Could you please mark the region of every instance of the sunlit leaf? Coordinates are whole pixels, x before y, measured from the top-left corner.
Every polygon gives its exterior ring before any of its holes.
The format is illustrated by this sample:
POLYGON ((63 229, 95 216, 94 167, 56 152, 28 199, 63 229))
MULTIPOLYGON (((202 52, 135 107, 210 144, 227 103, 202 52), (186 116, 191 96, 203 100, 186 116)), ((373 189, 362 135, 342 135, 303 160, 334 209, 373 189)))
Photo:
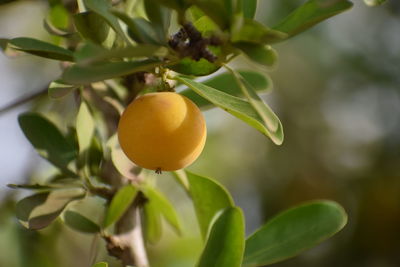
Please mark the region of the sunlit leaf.
POLYGON ((347 221, 347 215, 340 205, 331 201, 314 201, 287 210, 279 214, 264 225, 249 237, 246 242, 244 262, 244 266, 248 267, 269 265, 295 256, 307 249, 312 247, 335 234, 343 228, 347 221))
POLYGON ((94 267, 108 267, 109 266, 108 263, 104 262, 99 262, 91 266, 94 267))
POLYGON ((245 95, 249 102, 257 112, 257 113, 262 119, 272 141, 276 144, 280 145, 283 141, 283 134, 281 122, 271 109, 261 98, 257 93, 253 87, 236 71, 232 69, 228 68, 236 79, 237 83, 242 90, 243 94, 245 95))
POLYGON ((243 42, 261 44, 268 44, 283 40, 287 38, 287 34, 281 31, 275 29, 271 29, 256 21, 251 19, 245 19, 242 26, 236 31, 232 33, 231 40, 233 42, 243 42))
POLYGON ((21 224, 30 229, 41 229, 47 226, 59 216, 59 215, 64 209, 71 201, 79 199, 83 197, 85 192, 81 189, 66 189, 64 190, 55 190, 55 191, 39 193, 25 198, 19 201, 16 206, 16 217, 20 220, 21 224))
POLYGON ((95 123, 91 113, 85 101, 82 101, 80 106, 79 109, 76 120, 76 129, 78 140, 80 154, 88 150, 91 144, 95 128, 95 123))
POLYGON ((283 32, 287 33, 289 38, 304 31, 318 23, 322 21, 340 13, 352 7, 353 5, 350 1, 344 0, 308 0, 308 1, 295 10, 274 27, 273 29, 283 32))
POLYGON ((236 46, 235 47, 239 48, 249 59, 263 66, 268 67, 272 67, 276 64, 278 55, 277 55, 276 51, 269 46, 262 45, 258 44, 244 43, 238 43, 234 45, 236 46))
MULTIPOLYGON (((226 72, 213 77, 208 80, 204 81, 203 84, 218 90, 234 96, 242 97, 243 93, 241 89, 238 85, 234 77, 231 73, 226 72)), ((240 74, 257 92, 264 93, 272 90, 272 82, 270 78, 266 75, 258 72, 250 71, 239 71, 240 74)), ((193 101, 198 107, 202 109, 206 109, 214 107, 213 104, 190 89, 186 89, 179 93, 184 95, 193 101)))
POLYGON ((146 60, 142 61, 122 62, 111 62, 93 65, 85 66, 81 66, 76 64, 70 67, 65 70, 62 76, 62 80, 69 83, 74 84, 86 84, 122 76, 137 72, 150 70, 161 64, 161 61, 157 60, 146 60))
POLYGON ((278 121, 273 120, 274 118, 273 112, 269 113, 270 125, 267 125, 265 121, 251 104, 247 101, 238 97, 233 96, 187 78, 181 77, 176 77, 176 79, 190 88, 201 96, 217 106, 237 117, 270 138, 274 143, 280 145, 283 141, 283 131, 281 123, 278 121))
POLYGON ((123 187, 122 187, 113 198, 109 207, 106 213, 105 219, 104 220, 103 227, 105 228, 109 226, 119 220, 121 217, 127 210, 134 200, 137 194, 138 190, 132 185, 127 185, 123 187))
POLYGON ((199 261, 196 266, 201 267, 241 267, 243 255, 245 244, 245 236, 244 218, 241 210, 236 207, 230 207, 223 210, 212 226, 205 248, 203 251, 199 261))
POLYGON ((201 233, 203 238, 206 237, 212 220, 217 213, 223 209, 230 207, 234 205, 233 201, 229 193, 222 185, 215 181, 209 178, 205 177, 186 171, 186 173, 189 185, 189 193, 193 201, 194 206, 199 224, 201 233))
POLYGON ((54 99, 60 98, 65 96, 74 90, 78 88, 78 86, 74 85, 63 84, 62 81, 54 81, 52 82, 51 82, 48 89, 48 93, 51 98, 56 98, 54 99))
POLYGON ((154 244, 158 242, 160 240, 162 233, 161 211, 157 209, 156 205, 152 201, 145 203, 144 208, 144 222, 145 220, 144 229, 146 238, 150 243, 154 244))
POLYGON ((53 164, 72 176, 72 177, 76 176, 68 167, 71 162, 76 159, 77 153, 75 148, 62 134, 54 124, 44 117, 37 113, 32 113, 28 112, 20 115, 18 119, 21 128, 27 138, 41 156, 45 158, 53 164))
POLYGON ((19 50, 35 55, 46 58, 67 61, 73 61, 73 55, 72 51, 66 49, 43 41, 31 38, 23 37, 16 38, 12 39, 7 42, 12 45, 15 49, 19 50))
POLYGON ((67 225, 73 229, 80 232, 87 233, 97 233, 100 231, 100 227, 95 223, 89 219, 79 213, 74 211, 69 210, 64 213, 64 220, 66 224, 67 225))
POLYGON ((378 6, 383 4, 387 2, 387 0, 364 0, 365 4, 369 6, 378 6))
POLYGON ((146 187, 144 191, 145 196, 149 199, 150 202, 152 202, 153 208, 160 212, 166 220, 173 228, 176 232, 177 234, 181 234, 181 228, 177 213, 176 212, 174 207, 164 195, 160 192, 150 187, 146 187))

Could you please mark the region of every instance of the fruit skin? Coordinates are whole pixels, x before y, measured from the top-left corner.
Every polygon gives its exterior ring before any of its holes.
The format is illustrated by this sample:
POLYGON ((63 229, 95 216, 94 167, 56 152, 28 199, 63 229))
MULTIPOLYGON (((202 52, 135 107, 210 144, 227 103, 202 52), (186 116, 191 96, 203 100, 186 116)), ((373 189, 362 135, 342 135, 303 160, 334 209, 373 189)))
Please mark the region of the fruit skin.
POLYGON ((207 132, 204 118, 200 110, 192 101, 185 97, 176 93, 170 92, 159 92, 146 94, 135 99, 125 110, 120 119, 118 127, 118 138, 122 149, 129 159, 141 167, 158 171, 171 171, 181 169, 189 165, 195 161, 203 150, 205 144, 207 132))

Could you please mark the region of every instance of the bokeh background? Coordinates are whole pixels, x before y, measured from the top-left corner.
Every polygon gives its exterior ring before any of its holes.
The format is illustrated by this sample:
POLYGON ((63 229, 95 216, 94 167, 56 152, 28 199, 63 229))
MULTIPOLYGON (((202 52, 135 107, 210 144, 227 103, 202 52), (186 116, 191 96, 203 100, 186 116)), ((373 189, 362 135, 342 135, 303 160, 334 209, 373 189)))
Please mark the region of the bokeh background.
MULTIPOLYGON (((200 159, 188 169, 217 179, 229 189, 238 205, 244 210, 247 222, 246 228, 248 235, 278 212, 303 201, 314 199, 332 199, 342 204, 349 215, 348 225, 333 238, 293 259, 272 266, 278 267, 305 266, 400 267, 400 34, 400 1, 390 0, 381 7, 369 8, 360 0, 355 0, 353 9, 321 24, 285 43, 274 45, 279 54, 279 65, 268 72, 274 83, 274 91, 264 97, 283 122, 286 140, 282 146, 276 146, 258 132, 220 110, 214 109, 206 112, 209 134, 207 145, 200 159)), ((24 229, 15 218, 13 209, 16 201, 28 192, 15 192, 5 186, 9 183, 21 183, 48 175, 52 170, 48 163, 38 157, 24 137, 17 124, 17 115, 26 109, 42 107, 45 112, 54 112, 53 106, 63 106, 63 112, 68 112, 68 105, 62 100, 48 104, 45 96, 0 115, 0 266, 17 267, 89 266, 92 248, 98 246, 97 260, 108 260, 112 266, 119 266, 117 262, 106 255, 102 241, 87 235, 74 232, 58 221, 45 230, 31 231, 24 229)), ((193 266, 202 246, 192 207, 184 193, 169 175, 153 177, 176 206, 185 228, 183 237, 177 237, 166 227, 163 238, 158 245, 149 245, 153 267, 184 267, 193 266)), ((28 55, 11 59, 0 53, 0 107, 24 95, 39 91, 60 74, 57 63, 28 55)), ((28 36, 50 41, 49 35, 42 29, 42 18, 46 16, 47 1, 18 1, 0 7, 0 38, 28 36)), ((272 25, 304 1, 292 0, 260 0, 256 18, 268 25, 272 25)), ((240 59, 234 64, 242 68, 255 68, 240 59)), ((71 117, 76 109, 70 108, 71 117)))

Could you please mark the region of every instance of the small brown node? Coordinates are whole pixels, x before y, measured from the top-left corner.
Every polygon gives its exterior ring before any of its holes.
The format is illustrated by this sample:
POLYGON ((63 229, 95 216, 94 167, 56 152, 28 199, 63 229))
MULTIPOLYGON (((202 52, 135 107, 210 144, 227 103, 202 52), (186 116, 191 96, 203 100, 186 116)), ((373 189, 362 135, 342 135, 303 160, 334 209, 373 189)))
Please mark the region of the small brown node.
POLYGON ((160 167, 158 167, 155 171, 156 174, 162 174, 162 171, 160 167))

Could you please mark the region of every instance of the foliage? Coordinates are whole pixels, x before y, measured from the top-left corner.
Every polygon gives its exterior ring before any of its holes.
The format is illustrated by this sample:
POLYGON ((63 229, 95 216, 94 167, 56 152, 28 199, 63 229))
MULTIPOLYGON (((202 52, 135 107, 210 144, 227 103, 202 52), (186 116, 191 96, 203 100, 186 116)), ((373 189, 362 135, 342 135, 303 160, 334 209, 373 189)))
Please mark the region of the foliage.
MULTIPOLYGON (((115 125, 122 107, 140 94, 156 91, 175 91, 190 98, 202 109, 221 108, 262 133, 277 145, 282 145, 284 137, 282 123, 259 93, 271 90, 271 81, 263 71, 275 65, 278 55, 272 47, 276 42, 283 42, 317 24, 350 8, 352 3, 346 0, 308 0, 274 26, 268 27, 254 19, 258 1, 218 0, 146 0, 132 7, 132 1, 85 0, 65 7, 62 1, 52 0, 49 12, 60 16, 49 16, 45 24, 50 35, 60 37, 52 43, 25 37, 0 40, 5 51, 12 50, 59 61, 63 73, 48 86, 49 97, 63 100, 74 94, 76 101, 76 118, 68 132, 64 132, 43 114, 30 112, 19 115, 20 127, 37 152, 59 170, 59 176, 48 180, 47 184, 10 185, 10 187, 34 190, 34 194, 19 201, 16 208, 17 217, 27 229, 42 229, 62 215, 63 222, 74 230, 90 234, 98 234, 108 242, 109 253, 119 258, 127 265, 147 266, 146 261, 133 252, 134 261, 124 259, 125 249, 132 241, 145 248, 137 239, 124 240, 125 227, 132 230, 126 221, 140 215, 130 210, 143 211, 145 242, 157 243, 162 233, 160 221, 163 217, 178 235, 182 233, 182 222, 170 200, 150 181, 148 172, 128 163, 123 166, 123 158, 114 158, 119 148, 115 141, 115 125), (71 207, 76 201, 96 197, 104 198, 107 207, 100 223, 92 220, 71 207), (241 54, 255 66, 254 70, 238 70, 227 65, 241 54), (196 77, 213 74, 200 82, 196 77), (111 110, 101 108, 107 103, 111 110)), ((193 203, 204 244, 197 266, 233 267, 238 266, 264 266, 295 256, 340 231, 346 223, 346 214, 339 204, 330 201, 320 200, 294 207, 276 216, 246 239, 244 231, 245 219, 241 211, 225 188, 213 179, 186 171, 172 173, 193 203)), ((108 266, 104 261, 92 266, 108 266)), ((140 218, 133 223, 140 223, 140 218)))

